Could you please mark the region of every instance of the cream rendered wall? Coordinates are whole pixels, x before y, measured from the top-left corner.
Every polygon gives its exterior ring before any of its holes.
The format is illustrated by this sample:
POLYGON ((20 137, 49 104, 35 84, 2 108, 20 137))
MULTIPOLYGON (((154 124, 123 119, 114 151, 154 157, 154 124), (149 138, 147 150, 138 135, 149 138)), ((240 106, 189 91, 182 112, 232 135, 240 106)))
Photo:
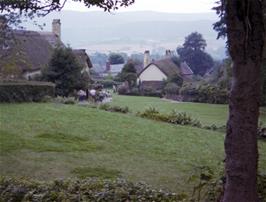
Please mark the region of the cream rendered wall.
POLYGON ((148 67, 148 68, 141 73, 139 77, 140 81, 162 81, 167 79, 167 77, 156 65, 152 64, 148 67))
POLYGON ((41 71, 42 70, 38 70, 31 72, 27 72, 23 74, 23 77, 28 80, 31 78, 31 79, 35 77, 36 76, 40 76, 42 74, 41 71))

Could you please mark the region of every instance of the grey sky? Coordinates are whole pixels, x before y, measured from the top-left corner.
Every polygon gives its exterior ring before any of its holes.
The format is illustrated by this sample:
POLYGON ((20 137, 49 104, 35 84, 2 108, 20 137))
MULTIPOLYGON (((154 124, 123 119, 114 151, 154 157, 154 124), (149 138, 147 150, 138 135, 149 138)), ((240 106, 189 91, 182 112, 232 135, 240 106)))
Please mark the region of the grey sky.
MULTIPOLYGON (((138 11, 145 10, 158 11, 164 12, 185 13, 192 13, 207 12, 211 12, 211 8, 215 5, 215 0, 135 0, 135 4, 127 8, 123 8, 119 10, 122 11, 138 11)), ((97 10, 96 8, 92 8, 90 9, 86 8, 81 4, 74 2, 70 2, 65 6, 64 10, 88 11, 93 10, 97 10)))

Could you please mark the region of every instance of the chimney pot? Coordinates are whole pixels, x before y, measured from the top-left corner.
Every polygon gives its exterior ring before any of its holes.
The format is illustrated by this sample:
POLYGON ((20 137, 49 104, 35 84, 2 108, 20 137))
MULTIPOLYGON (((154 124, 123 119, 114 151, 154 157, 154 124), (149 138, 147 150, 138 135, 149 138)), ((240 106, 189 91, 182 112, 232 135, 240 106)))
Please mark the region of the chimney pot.
POLYGON ((52 23, 52 31, 57 37, 58 35, 58 37, 61 41, 61 24, 60 19, 54 19, 52 23))

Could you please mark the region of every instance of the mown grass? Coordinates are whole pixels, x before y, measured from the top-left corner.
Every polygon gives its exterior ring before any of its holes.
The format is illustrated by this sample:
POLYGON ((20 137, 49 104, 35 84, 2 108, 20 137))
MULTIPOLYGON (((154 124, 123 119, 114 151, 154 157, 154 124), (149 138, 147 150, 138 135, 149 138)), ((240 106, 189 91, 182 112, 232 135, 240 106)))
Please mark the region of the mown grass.
POLYGON ((99 167, 94 168, 88 167, 78 167, 74 169, 70 172, 72 173, 78 177, 82 179, 84 179, 88 177, 96 177, 104 179, 115 179, 119 177, 121 173, 120 171, 114 169, 110 169, 99 167))
MULTIPOLYGON (((210 125, 214 124, 220 126, 226 125, 226 121, 228 117, 228 106, 226 105, 215 104, 193 103, 179 103, 163 100, 158 98, 148 97, 131 96, 127 96, 113 95, 113 101, 110 105, 124 106, 128 106, 131 111, 135 112, 142 111, 150 107, 154 107, 164 113, 168 113, 172 111, 172 110, 176 110, 181 112, 185 112, 189 114, 194 118, 200 120, 203 125, 210 125)), ((266 124, 266 106, 261 109, 261 120, 265 126, 266 124)))
MULTIPOLYGON (((195 167, 203 165, 211 167, 214 171, 218 171, 222 166, 224 157, 223 144, 224 137, 222 133, 183 126, 177 126, 144 119, 137 117, 133 114, 125 114, 113 113, 87 107, 53 104, 0 104, 0 174, 7 176, 21 176, 45 180, 49 180, 57 178, 97 176, 110 178, 123 177, 135 182, 144 181, 157 188, 166 188, 176 192, 187 189, 191 186, 186 181, 195 167)), ((266 170, 266 156, 266 142, 259 142, 261 156, 260 161, 260 170, 266 170)), ((193 108, 198 108, 192 104, 193 108)))

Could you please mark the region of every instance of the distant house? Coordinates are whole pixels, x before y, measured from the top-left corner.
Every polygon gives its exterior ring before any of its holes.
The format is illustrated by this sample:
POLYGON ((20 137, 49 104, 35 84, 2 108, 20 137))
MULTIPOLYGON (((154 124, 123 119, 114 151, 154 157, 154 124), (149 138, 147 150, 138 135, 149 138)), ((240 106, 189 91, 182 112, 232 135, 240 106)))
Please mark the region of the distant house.
POLYGON ((104 73, 103 72, 103 76, 107 76, 109 75, 113 76, 113 77, 118 75, 122 70, 125 64, 124 63, 122 64, 110 64, 110 62, 107 62, 106 65, 106 69, 104 73))
MULTIPOLYGON (((23 78, 30 79, 41 74, 41 70, 47 66, 50 60, 53 53, 54 48, 58 47, 65 47, 61 40, 61 24, 59 19, 54 19, 52 26, 52 32, 42 32, 19 30, 13 30, 12 33, 14 42, 7 48, 0 47, 0 76, 6 78, 23 78)), ((77 59, 83 67, 83 71, 87 71, 89 74, 89 68, 92 68, 92 65, 90 61, 89 57, 83 49, 73 50, 73 51, 77 58, 77 59)))
POLYGON ((156 90, 162 89, 165 80, 166 80, 170 77, 175 75, 179 75, 185 80, 191 80, 193 75, 193 72, 189 66, 185 62, 180 65, 181 66, 177 65, 173 58, 169 55, 167 55, 170 51, 167 51, 166 57, 163 59, 157 61, 153 61, 151 62, 149 58, 149 51, 146 51, 144 57, 144 68, 138 75, 138 79, 141 87, 144 88, 150 88, 156 90))

